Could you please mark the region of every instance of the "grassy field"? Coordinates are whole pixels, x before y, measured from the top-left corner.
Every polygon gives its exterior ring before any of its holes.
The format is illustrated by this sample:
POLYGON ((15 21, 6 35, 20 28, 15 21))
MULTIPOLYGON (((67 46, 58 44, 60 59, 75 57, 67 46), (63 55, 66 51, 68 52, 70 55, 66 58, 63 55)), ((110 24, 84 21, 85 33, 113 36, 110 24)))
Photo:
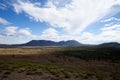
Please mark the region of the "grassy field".
POLYGON ((112 48, 94 47, 19 47, 15 48, 0 48, 0 80, 120 80, 120 49, 118 48, 112 48))

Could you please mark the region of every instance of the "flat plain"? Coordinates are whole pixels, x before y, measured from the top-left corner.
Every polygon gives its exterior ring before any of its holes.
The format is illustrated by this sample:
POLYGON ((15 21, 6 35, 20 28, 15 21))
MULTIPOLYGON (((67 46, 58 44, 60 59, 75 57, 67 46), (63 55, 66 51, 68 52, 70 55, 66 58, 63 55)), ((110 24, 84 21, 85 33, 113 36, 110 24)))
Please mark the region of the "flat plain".
POLYGON ((111 48, 85 47, 54 47, 56 46, 52 47, 14 47, 0 48, 0 80, 120 80, 120 49, 118 48, 111 48))

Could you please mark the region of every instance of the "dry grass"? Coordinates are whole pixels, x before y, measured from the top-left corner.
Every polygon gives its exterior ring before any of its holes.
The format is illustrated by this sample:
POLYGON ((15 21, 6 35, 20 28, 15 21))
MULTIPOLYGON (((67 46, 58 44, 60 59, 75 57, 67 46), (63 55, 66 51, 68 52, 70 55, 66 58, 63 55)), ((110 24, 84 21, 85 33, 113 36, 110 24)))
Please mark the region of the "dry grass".
POLYGON ((91 60, 89 61, 83 60, 79 58, 64 56, 59 56, 59 57, 53 54, 54 53, 60 51, 64 50, 63 49, 62 47, 21 47, 17 48, 0 48, 0 75, 1 79, 0 80, 120 80, 120 63, 113 63, 105 61, 91 60))

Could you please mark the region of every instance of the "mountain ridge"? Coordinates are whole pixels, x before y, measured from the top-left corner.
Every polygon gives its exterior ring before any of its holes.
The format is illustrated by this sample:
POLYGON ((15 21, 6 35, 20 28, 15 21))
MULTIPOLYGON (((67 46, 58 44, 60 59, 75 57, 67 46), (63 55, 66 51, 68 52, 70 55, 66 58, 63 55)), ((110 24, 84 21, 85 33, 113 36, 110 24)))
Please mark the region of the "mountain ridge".
POLYGON ((109 43, 105 43, 99 44, 99 46, 106 47, 120 47, 120 43, 116 42, 107 42, 109 43))
POLYGON ((120 47, 120 43, 114 42, 109 42, 96 45, 92 45, 91 43, 91 45, 87 44, 83 44, 75 40, 73 40, 61 41, 57 42, 49 40, 31 40, 31 41, 21 44, 10 44, 12 45, 8 44, 0 44, 0 47, 8 47, 21 46, 90 46, 103 47, 120 47))
POLYGON ((57 42, 49 40, 32 40, 24 44, 21 45, 26 46, 80 46, 84 44, 78 42, 78 41, 73 40, 61 41, 57 42))

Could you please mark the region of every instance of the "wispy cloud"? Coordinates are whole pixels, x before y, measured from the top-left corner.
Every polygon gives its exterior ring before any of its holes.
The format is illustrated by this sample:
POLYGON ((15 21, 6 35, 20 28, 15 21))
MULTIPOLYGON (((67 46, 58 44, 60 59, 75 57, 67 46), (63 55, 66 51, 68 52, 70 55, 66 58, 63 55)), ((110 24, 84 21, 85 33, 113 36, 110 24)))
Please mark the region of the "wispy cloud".
POLYGON ((0 3, 0 9, 4 10, 4 8, 5 10, 7 6, 3 3, 0 3))
MULTIPOLYGON (((115 6, 120 7, 120 0, 98 0, 70 0, 72 1, 63 5, 65 6, 61 7, 59 7, 53 2, 57 0, 48 0, 44 6, 45 7, 40 7, 40 4, 35 3, 31 3, 30 1, 25 2, 25 1, 18 0, 17 3, 14 3, 13 6, 16 13, 26 12, 25 13, 31 18, 37 21, 44 22, 48 23, 54 27, 61 28, 65 29, 65 30, 71 34, 78 34, 82 31, 89 25, 101 19, 106 16, 110 15, 115 14, 120 11, 119 8, 115 8, 117 7, 115 6), (114 13, 112 12, 113 10, 114 12, 114 13)), ((59 4, 59 1, 56 2, 57 3, 59 4)))
POLYGON ((0 17, 0 24, 7 25, 11 23, 5 19, 0 17))
POLYGON ((103 22, 106 23, 104 22, 116 21, 120 21, 120 19, 115 17, 113 17, 103 20, 100 21, 103 22))

